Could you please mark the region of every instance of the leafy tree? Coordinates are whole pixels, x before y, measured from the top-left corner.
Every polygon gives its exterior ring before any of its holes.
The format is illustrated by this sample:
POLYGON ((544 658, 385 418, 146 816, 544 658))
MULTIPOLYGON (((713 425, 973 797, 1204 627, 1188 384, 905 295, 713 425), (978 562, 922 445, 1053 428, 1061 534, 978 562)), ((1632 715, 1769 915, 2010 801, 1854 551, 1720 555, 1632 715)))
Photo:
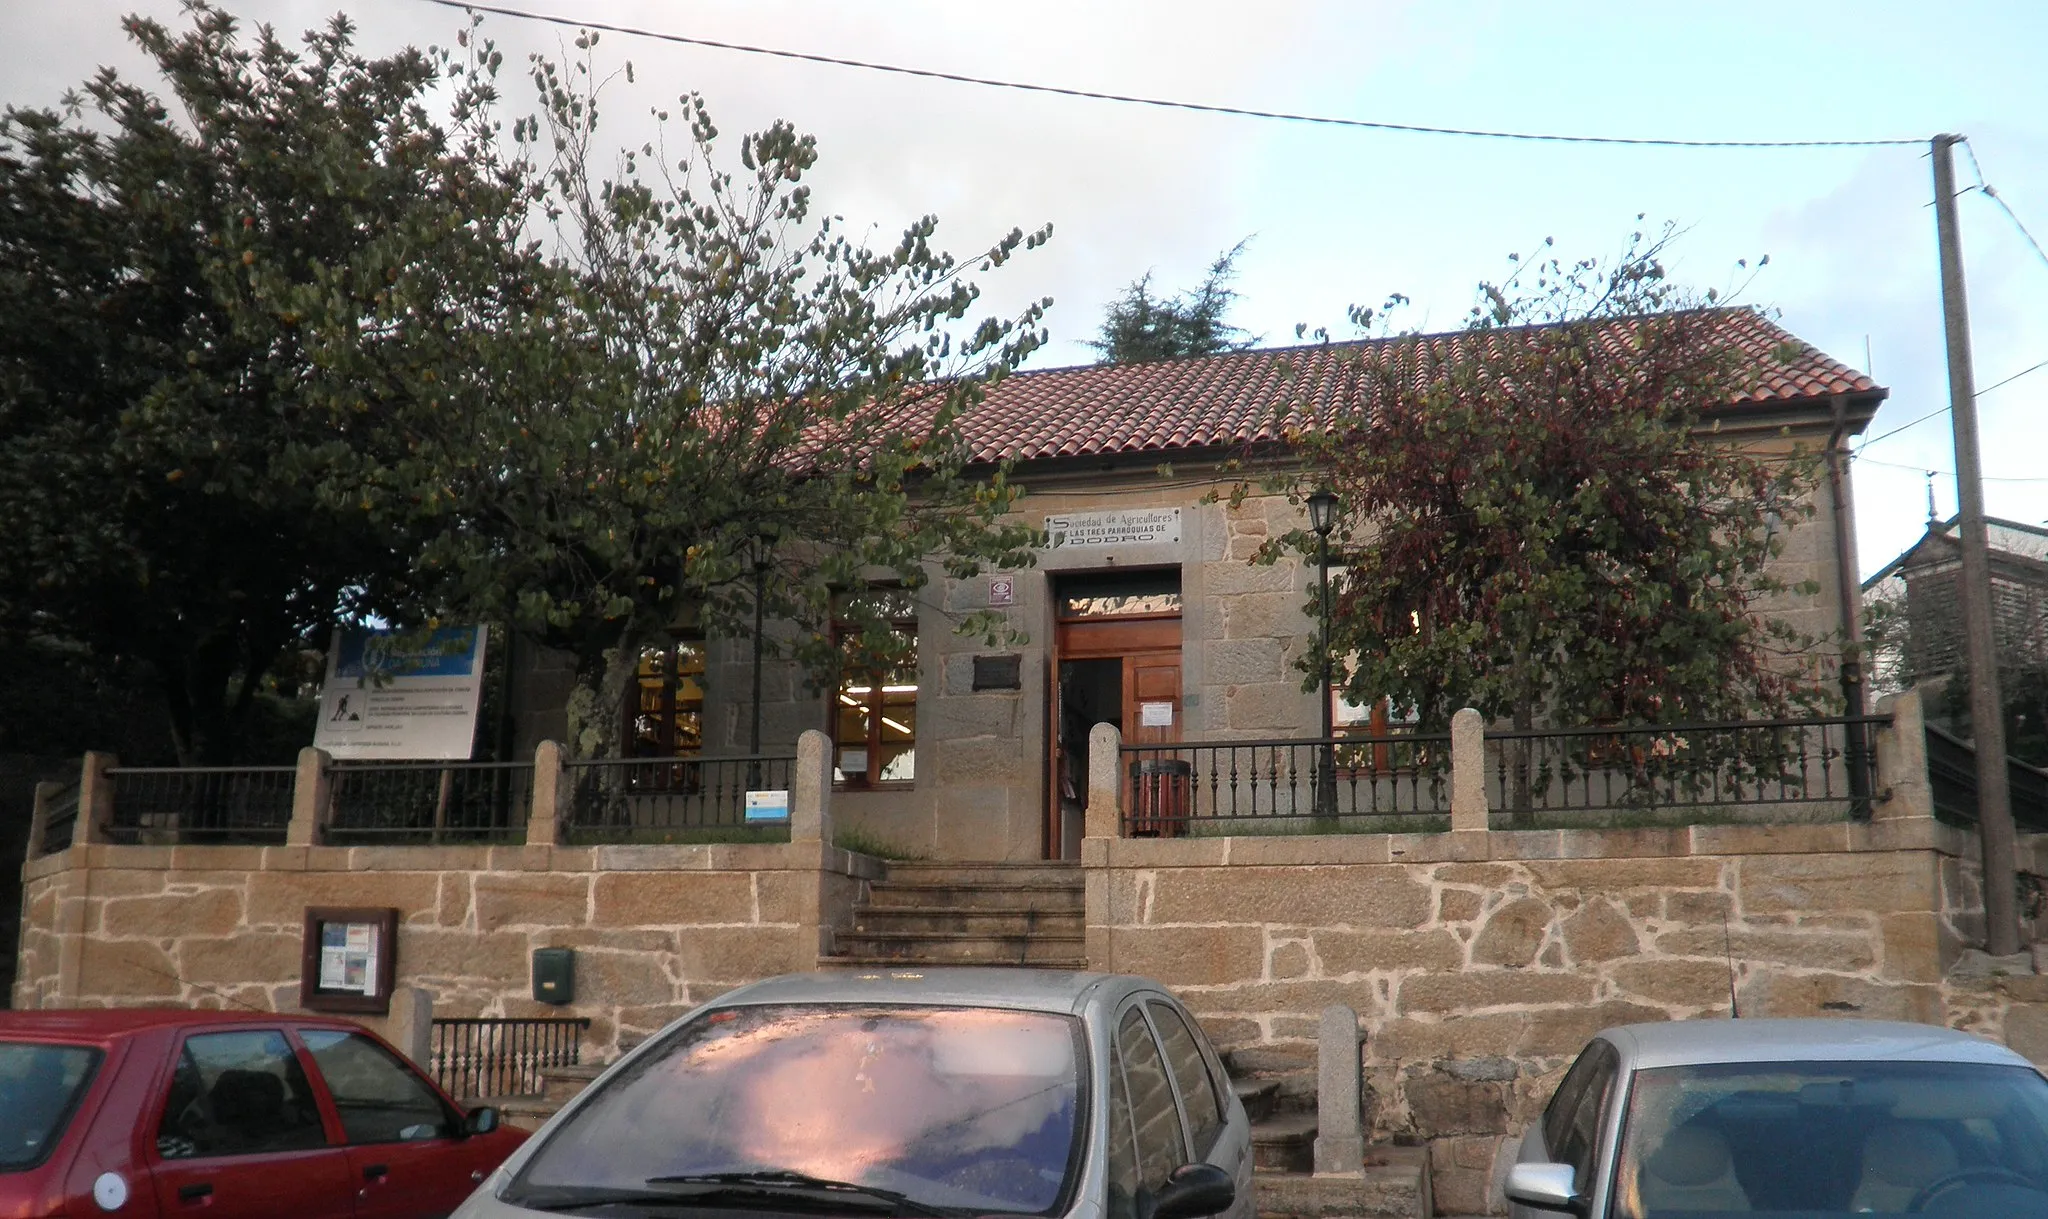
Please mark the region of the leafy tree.
POLYGON ((1122 297, 1108 305, 1098 339, 1089 342, 1105 364, 1130 363, 1219 354, 1250 348, 1258 339, 1223 319, 1238 295, 1230 286, 1237 260, 1251 239, 1246 238, 1216 258, 1199 288, 1174 298, 1154 296, 1149 271, 1131 284, 1122 297))
MULTIPOLYGON (((406 400, 376 448, 404 447, 406 459, 331 483, 329 493, 424 539, 412 577, 413 617, 435 613, 508 621, 575 655, 580 682, 571 709, 573 747, 587 755, 613 752, 639 647, 682 621, 724 636, 751 637, 757 616, 797 624, 788 646, 823 682, 844 657, 830 630, 836 593, 880 576, 919 586, 933 561, 962 576, 984 563, 1028 564, 1033 531, 1002 519, 1015 494, 1003 471, 971 476, 956 418, 1041 341, 1039 303, 1015 319, 968 319, 978 295, 965 274, 993 269, 1049 235, 1013 232, 964 263, 934 249, 935 219, 919 219, 892 248, 871 249, 844 236, 838 218, 815 216, 805 177, 818 157, 813 141, 781 123, 741 139, 733 170, 702 100, 691 94, 655 116, 663 131, 684 127, 680 159, 653 143, 605 166, 597 136, 601 85, 591 63, 596 35, 582 35, 575 62, 532 61, 543 112, 515 123, 519 159, 557 255, 541 306, 489 328, 475 370, 406 400)), ((854 662, 886 666, 903 646, 866 600, 839 598, 839 611, 863 620, 854 662)), ((991 615, 972 615, 962 629, 995 629, 991 615)))
MULTIPOLYGON (((1292 421, 1304 467, 1278 483, 1298 496, 1325 486, 1340 496, 1330 647, 1349 660, 1339 684, 1357 702, 1386 698, 1440 727, 1463 705, 1529 727, 1540 716, 1562 725, 1730 720, 1816 708, 1825 700, 1815 642, 1767 614, 1769 599, 1792 590, 1771 568, 1787 529, 1810 517, 1815 462, 1788 444, 1769 454, 1701 430, 1703 414, 1745 389, 1753 369, 1723 341, 1729 312, 1668 282, 1662 262, 1670 230, 1656 240, 1637 235, 1616 262, 1533 260, 1500 284, 1484 284, 1466 330, 1456 335, 1406 336, 1366 348, 1348 397, 1329 419, 1292 421)), ((1313 559, 1318 539, 1301 530, 1267 545, 1268 560, 1290 547, 1313 559)))
POLYGON ((410 50, 372 61, 353 52, 351 25, 339 16, 293 51, 265 27, 247 42, 228 13, 193 1, 190 28, 175 34, 151 20, 129 19, 126 32, 154 61, 169 100, 104 69, 60 110, 10 108, 0 123, 0 574, 0 627, 11 635, 68 638, 108 672, 140 661, 165 702, 178 758, 187 763, 227 761, 274 664, 338 616, 375 609, 381 588, 405 582, 404 545, 372 514, 317 492, 341 453, 358 461, 400 382, 412 397, 447 366, 424 357, 428 337, 477 322, 476 300, 520 284, 503 239, 522 201, 504 185, 477 109, 481 85, 456 81, 453 135, 430 117, 449 57, 410 50), (380 370, 373 393, 335 390, 339 364, 380 370), (454 280, 472 272, 484 287, 473 291, 454 280), (383 352, 404 345, 402 367, 383 352))

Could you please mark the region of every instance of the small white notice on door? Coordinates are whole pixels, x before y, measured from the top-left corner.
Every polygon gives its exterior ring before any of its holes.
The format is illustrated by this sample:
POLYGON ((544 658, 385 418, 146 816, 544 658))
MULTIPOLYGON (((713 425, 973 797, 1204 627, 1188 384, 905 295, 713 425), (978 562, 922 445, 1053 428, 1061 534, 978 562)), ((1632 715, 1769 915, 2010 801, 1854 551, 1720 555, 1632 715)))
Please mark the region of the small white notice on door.
POLYGON ((1163 702, 1144 702, 1140 704, 1140 722, 1142 727, 1171 727, 1174 722, 1173 703, 1163 702))

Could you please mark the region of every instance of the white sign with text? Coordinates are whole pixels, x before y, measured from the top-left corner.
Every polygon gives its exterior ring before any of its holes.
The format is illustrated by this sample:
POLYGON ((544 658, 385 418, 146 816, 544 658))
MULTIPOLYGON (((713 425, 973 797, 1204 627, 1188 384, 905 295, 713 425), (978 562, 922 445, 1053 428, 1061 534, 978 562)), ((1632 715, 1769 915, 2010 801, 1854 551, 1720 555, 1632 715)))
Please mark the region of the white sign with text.
POLYGON ((1178 544, 1181 539, 1181 508, 1125 509, 1046 515, 1044 524, 1048 537, 1048 550, 1075 548, 1102 549, 1137 545, 1178 544))

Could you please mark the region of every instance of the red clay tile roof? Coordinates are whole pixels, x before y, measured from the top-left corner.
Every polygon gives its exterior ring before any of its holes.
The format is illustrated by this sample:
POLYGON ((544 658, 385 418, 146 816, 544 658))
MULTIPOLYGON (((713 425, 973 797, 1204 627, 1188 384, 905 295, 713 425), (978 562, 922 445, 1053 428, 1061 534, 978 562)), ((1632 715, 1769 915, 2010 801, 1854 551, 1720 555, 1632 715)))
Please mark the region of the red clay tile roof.
MULTIPOLYGON (((985 401, 965 414, 961 426, 975 461, 1030 460, 1152 454, 1274 440, 1274 408, 1284 404, 1329 408, 1346 386, 1346 371, 1361 355, 1391 339, 1250 351, 1152 363, 1081 367, 1014 374, 988 391, 985 401)), ((1750 358, 1758 374, 1754 385, 1728 405, 1789 403, 1837 394, 1884 393, 1871 379, 1799 340, 1751 309, 1714 310, 1728 343, 1750 358), (1780 350, 1795 354, 1784 362, 1777 357, 1780 350)), ((1425 336, 1445 353, 1470 340, 1467 332, 1425 336)), ((1621 343, 1635 323, 1626 318, 1610 323, 1613 343, 1621 343)))

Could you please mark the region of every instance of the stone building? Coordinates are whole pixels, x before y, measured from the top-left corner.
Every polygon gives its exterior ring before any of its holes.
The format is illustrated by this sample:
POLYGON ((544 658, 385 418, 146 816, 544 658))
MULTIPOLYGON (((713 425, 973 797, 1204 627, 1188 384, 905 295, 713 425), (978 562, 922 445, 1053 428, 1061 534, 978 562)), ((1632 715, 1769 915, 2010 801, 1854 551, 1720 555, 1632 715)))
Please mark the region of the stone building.
MULTIPOLYGON (((917 639, 915 670, 817 691, 792 666, 766 661, 758 712, 763 752, 787 752, 801 730, 822 727, 836 738, 839 820, 871 841, 935 859, 1073 859, 1081 838, 1078 772, 1088 725, 1106 720, 1136 742, 1320 736, 1322 712, 1295 662, 1314 641, 1312 565, 1248 563, 1261 542, 1301 525, 1300 509, 1275 496, 1228 503, 1238 462, 1274 454, 1276 407, 1326 407, 1346 389, 1363 344, 1340 343, 1136 365, 1085 367, 1017 374, 998 384, 961 424, 978 460, 1014 462, 1024 518, 1050 535, 1033 568, 954 581, 935 568, 926 588, 898 595, 899 627, 917 639), (996 609, 1027 643, 995 652, 953 630, 968 612, 996 609)), ((1792 530, 1779 570, 1790 585, 1812 581, 1819 593, 1784 598, 1770 609, 1815 636, 1849 637, 1859 617, 1845 441, 1862 430, 1887 392, 1747 309, 1722 311, 1723 340, 1757 369, 1756 387, 1708 421, 1718 435, 1764 447, 1799 445, 1831 455, 1811 520, 1792 530)), ((682 635, 646 654, 624 737, 636 753, 705 758, 746 753, 755 726, 751 641, 682 635)), ((521 757, 539 740, 565 737, 566 673, 540 662, 520 673, 521 757)), ((1385 726, 1385 709, 1341 707, 1338 722, 1385 726)))
MULTIPOLYGON (((1930 521, 1924 536, 1862 584, 1866 603, 1885 605, 1888 629, 1876 641, 1874 679, 1893 689, 1946 678, 1964 670, 1958 586, 1961 564, 1959 517, 1930 521)), ((1995 649, 2001 668, 2048 667, 2048 529, 2007 520, 1987 518, 1995 649)))

